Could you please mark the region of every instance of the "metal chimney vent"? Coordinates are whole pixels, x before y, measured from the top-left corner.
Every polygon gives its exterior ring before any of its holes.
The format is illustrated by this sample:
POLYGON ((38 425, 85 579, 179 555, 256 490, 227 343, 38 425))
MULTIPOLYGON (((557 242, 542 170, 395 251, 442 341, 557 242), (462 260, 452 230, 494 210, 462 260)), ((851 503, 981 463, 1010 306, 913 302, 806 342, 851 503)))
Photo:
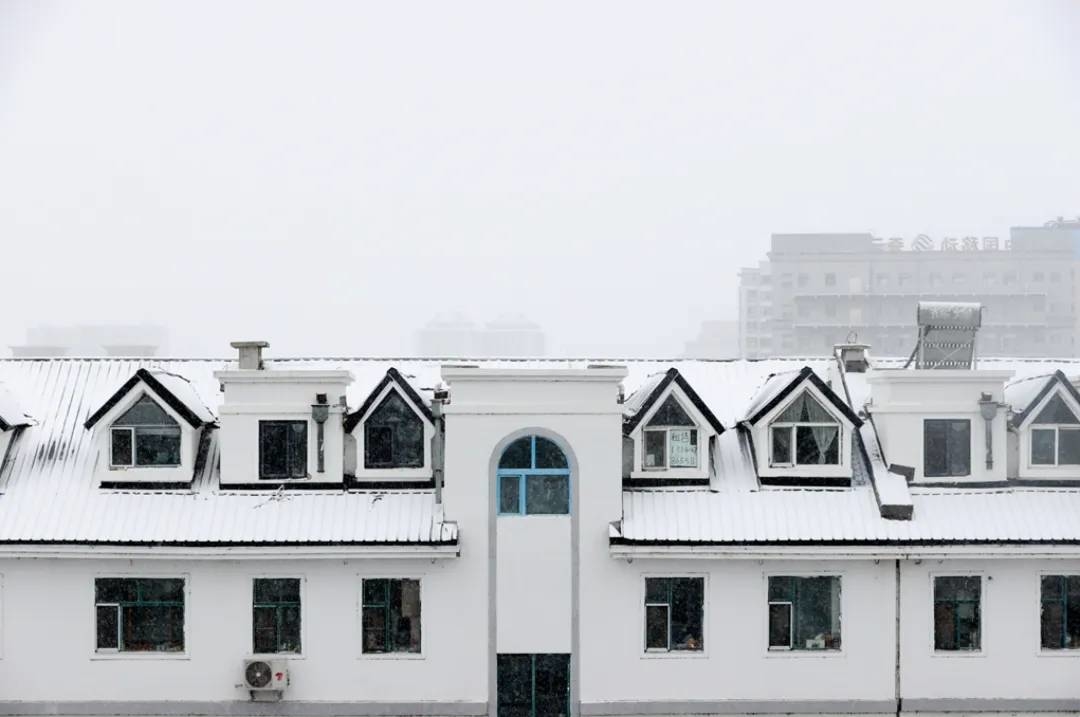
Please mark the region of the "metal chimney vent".
POLYGON ((905 367, 916 359, 916 369, 974 369, 976 333, 981 325, 982 304, 974 302, 951 302, 921 301, 917 309, 918 343, 905 367))

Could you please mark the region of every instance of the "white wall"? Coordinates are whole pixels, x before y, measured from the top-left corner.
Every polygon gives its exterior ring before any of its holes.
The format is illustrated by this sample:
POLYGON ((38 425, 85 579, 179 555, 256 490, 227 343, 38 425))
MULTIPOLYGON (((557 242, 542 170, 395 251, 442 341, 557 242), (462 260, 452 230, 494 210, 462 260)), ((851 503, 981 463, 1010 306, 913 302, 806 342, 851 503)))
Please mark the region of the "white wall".
POLYGON ((242 659, 252 651, 252 578, 258 576, 302 576, 302 657, 290 659, 291 683, 285 699, 343 701, 487 700, 482 664, 486 659, 484 594, 481 587, 464 580, 454 560, 180 561, 154 560, 0 560, 3 652, 0 667, 1 700, 209 700, 248 700, 248 693, 241 687, 242 659), (104 575, 187 577, 185 655, 138 654, 100 655, 95 652, 94 577, 104 575), (360 645, 360 589, 362 577, 419 577, 422 603, 422 657, 362 656, 360 645))
POLYGON ((901 599, 903 698, 1036 698, 1047 699, 1080 697, 1080 651, 1042 652, 1040 648, 1040 573, 1080 574, 1080 560, 1015 560, 966 560, 902 562, 901 599), (935 653, 933 649, 933 618, 931 576, 951 574, 978 574, 983 576, 981 650, 977 653, 935 653))
POLYGON ((529 516, 505 515, 497 518, 497 539, 496 598, 498 607, 496 639, 497 653, 570 653, 572 644, 571 625, 572 600, 571 587, 571 522, 568 516, 529 516))
POLYGON ((631 563, 610 558, 584 568, 592 585, 605 587, 582 593, 582 702, 642 700, 653 701, 711 700, 891 700, 894 695, 894 570, 891 561, 874 561, 635 560, 631 563), (767 574, 822 574, 841 575, 841 616, 842 650, 838 653, 769 652, 767 648, 767 574), (704 653, 644 653, 644 577, 682 575, 705 576, 704 653))

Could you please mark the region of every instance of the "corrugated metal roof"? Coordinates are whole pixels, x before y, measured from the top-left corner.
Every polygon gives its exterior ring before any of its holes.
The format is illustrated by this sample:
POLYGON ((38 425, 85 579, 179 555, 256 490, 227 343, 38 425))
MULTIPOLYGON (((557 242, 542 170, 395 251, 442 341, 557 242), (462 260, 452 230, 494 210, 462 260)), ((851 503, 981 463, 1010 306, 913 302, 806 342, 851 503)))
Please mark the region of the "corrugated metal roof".
POLYGON ((21 403, 7 386, 0 384, 0 422, 9 427, 23 426, 32 424, 32 418, 24 409, 21 403))

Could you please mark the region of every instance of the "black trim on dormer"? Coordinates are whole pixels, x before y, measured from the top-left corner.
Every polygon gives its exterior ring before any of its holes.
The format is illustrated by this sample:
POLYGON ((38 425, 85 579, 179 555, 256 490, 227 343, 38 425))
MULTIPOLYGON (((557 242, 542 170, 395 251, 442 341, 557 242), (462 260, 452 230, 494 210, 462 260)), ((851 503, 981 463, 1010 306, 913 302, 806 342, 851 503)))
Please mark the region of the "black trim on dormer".
POLYGON ((140 382, 144 383, 163 401, 195 429, 201 428, 206 423, 198 416, 182 401, 171 392, 145 368, 140 368, 96 411, 85 422, 84 427, 89 430, 106 414, 114 407, 140 382))
POLYGON ((754 414, 744 421, 752 426, 791 395, 804 381, 809 380, 829 401, 848 420, 857 428, 861 426, 863 422, 841 398, 808 366, 804 366, 790 383, 782 389, 754 414))
POLYGON ((434 417, 431 411, 422 398, 405 378, 400 374, 396 368, 391 367, 357 410, 346 415, 344 423, 344 429, 346 433, 350 433, 369 410, 375 401, 388 384, 394 383, 400 391, 404 395, 429 423, 434 424, 434 417))
POLYGON ((1013 426, 1018 427, 1022 426, 1031 413, 1054 388, 1056 384, 1061 384, 1073 399, 1080 405, 1080 394, 1059 368, 1054 373, 1047 377, 1046 383, 1038 393, 1021 412, 1014 415, 1013 420, 1013 426))
POLYGON ((724 427, 700 397, 676 368, 672 367, 667 370, 664 377, 656 386, 633 416, 624 418, 623 427, 623 435, 630 435, 670 384, 674 382, 715 431, 718 435, 724 432, 724 427))

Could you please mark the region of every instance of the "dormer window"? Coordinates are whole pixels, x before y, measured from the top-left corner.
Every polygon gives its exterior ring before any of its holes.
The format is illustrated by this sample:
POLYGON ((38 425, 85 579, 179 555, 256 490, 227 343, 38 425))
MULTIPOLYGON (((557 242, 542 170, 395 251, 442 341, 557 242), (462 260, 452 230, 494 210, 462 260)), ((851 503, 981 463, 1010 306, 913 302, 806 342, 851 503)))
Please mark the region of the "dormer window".
POLYGON ((1059 394, 1055 394, 1035 418, 1031 430, 1031 464, 1041 466, 1080 465, 1080 421, 1069 408, 1059 394))
POLYGON ((807 392, 802 392, 770 425, 770 464, 775 467, 814 465, 840 465, 840 422, 807 392))
POLYGON ((418 468, 424 465, 424 426, 422 420, 405 402, 397 391, 390 391, 364 423, 364 468, 418 468))
POLYGON ((698 464, 698 432, 697 425, 673 396, 669 395, 667 399, 654 414, 643 431, 644 444, 643 469, 648 470, 667 470, 671 468, 696 468, 698 464))
POLYGON ((110 430, 111 466, 115 468, 142 467, 175 467, 181 464, 181 429, 178 423, 148 395, 143 395, 134 405, 112 423, 110 430))

